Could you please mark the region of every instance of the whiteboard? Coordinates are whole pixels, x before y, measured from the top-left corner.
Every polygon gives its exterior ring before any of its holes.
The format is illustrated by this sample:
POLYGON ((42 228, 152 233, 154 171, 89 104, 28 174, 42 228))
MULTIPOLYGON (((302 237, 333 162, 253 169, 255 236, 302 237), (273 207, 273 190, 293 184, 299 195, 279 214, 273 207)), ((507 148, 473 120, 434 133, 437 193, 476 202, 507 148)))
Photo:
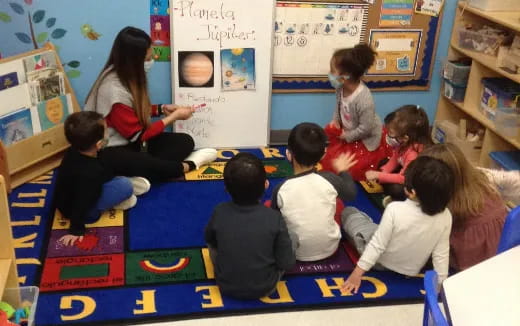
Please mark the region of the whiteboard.
POLYGON ((330 69, 330 59, 336 49, 353 47, 359 43, 364 42, 368 21, 368 4, 354 3, 292 2, 278 1, 276 11, 274 45, 274 61, 273 74, 277 76, 326 76, 330 69))
POLYGON ((186 132, 194 138, 196 147, 248 147, 267 146, 269 134, 271 95, 272 52, 275 0, 248 1, 240 0, 199 0, 195 1, 179 0, 170 0, 172 59, 172 86, 175 105, 192 105, 198 107, 192 118, 185 121, 177 121, 175 127, 176 132, 186 132))

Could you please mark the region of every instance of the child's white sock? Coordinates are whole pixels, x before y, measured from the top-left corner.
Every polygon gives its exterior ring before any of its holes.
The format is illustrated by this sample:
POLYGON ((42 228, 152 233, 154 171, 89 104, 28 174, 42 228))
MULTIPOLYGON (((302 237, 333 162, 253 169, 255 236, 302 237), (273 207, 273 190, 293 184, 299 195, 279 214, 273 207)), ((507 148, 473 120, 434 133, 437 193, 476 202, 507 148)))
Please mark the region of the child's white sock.
POLYGON ((197 169, 204 165, 214 161, 217 157, 217 150, 216 150, 212 148, 204 148, 195 151, 190 154, 185 160, 186 161, 192 161, 195 165, 197 169))
POLYGON ((114 205, 114 209, 121 210, 127 210, 135 206, 137 202, 137 197, 134 195, 132 195, 132 196, 115 206, 114 205))
POLYGON ((145 178, 143 177, 129 177, 130 180, 132 184, 133 190, 133 194, 137 196, 141 195, 149 191, 151 186, 150 182, 145 178))

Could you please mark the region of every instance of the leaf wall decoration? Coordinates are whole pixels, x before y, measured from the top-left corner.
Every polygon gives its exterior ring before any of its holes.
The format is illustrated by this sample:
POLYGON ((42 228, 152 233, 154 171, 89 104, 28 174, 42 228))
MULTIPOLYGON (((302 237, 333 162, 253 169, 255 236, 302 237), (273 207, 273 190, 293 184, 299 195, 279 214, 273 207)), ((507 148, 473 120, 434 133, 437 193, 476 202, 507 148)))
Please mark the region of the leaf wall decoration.
POLYGON ((12 22, 11 21, 12 19, 10 15, 4 12, 0 12, 0 21, 2 21, 6 23, 12 22))
POLYGON ((24 2, 28 5, 32 5, 33 0, 24 0, 24 2))
POLYGON ((25 12, 24 8, 19 4, 15 2, 10 2, 9 4, 12 9, 18 14, 23 15, 25 12))
POLYGON ((73 70, 75 69, 67 71, 67 73, 66 73, 69 78, 78 78, 81 74, 82 73, 78 70, 73 70))
POLYGON ((39 43, 41 43, 45 42, 48 38, 48 34, 47 32, 43 32, 37 35, 39 36, 36 37, 36 41, 39 43))
POLYGON ((80 62, 75 60, 73 61, 68 62, 67 66, 68 65, 70 67, 74 68, 78 68, 80 66, 80 62))
POLYGON ((37 10, 33 15, 33 22, 35 23, 39 23, 44 19, 45 15, 45 11, 43 10, 37 10))
POLYGON ((55 39, 57 39, 61 38, 65 35, 67 31, 63 29, 59 28, 57 28, 51 33, 51 37, 55 39))
POLYGON ((20 33, 15 33, 15 36, 22 42, 28 44, 32 43, 30 36, 25 33, 19 32, 20 33))
POLYGON ((56 18, 52 17, 54 18, 50 18, 46 21, 46 25, 49 29, 50 28, 54 26, 56 22, 56 18))

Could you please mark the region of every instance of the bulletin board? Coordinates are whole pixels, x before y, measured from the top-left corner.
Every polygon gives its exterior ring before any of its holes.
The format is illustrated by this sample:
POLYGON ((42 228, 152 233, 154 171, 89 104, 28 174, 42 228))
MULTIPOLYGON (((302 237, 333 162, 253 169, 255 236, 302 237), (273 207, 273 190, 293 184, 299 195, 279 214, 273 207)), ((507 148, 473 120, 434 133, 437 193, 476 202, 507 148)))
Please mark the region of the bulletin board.
POLYGON ((170 0, 172 59, 172 85, 175 104, 192 106, 196 109, 193 117, 185 121, 176 121, 175 131, 189 134, 194 138, 196 147, 249 147, 266 146, 269 141, 270 107, 271 103, 273 23, 275 0, 262 0, 254 3, 242 0, 170 0))
POLYGON ((327 78, 330 58, 335 50, 354 46, 359 43, 368 43, 379 53, 375 62, 363 79, 372 90, 388 91, 399 90, 425 90, 429 89, 442 13, 437 17, 427 14, 420 7, 425 1, 407 0, 278 0, 276 5, 275 22, 273 77, 273 93, 310 92, 333 92, 327 78))

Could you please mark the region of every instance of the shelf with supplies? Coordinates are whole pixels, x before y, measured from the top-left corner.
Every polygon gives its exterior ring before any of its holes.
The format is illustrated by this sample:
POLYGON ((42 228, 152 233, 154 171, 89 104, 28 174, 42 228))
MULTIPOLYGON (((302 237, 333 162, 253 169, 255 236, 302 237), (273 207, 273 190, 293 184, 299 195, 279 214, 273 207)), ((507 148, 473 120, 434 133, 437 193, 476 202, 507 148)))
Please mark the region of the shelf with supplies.
POLYGON ((485 167, 493 166, 489 153, 496 151, 512 151, 520 149, 520 75, 499 67, 499 45, 511 44, 515 36, 520 34, 520 12, 504 11, 499 12, 485 11, 474 8, 461 1, 457 7, 448 54, 443 71, 444 82, 436 113, 433 136, 443 140, 444 133, 447 129, 452 138, 445 137, 460 147, 471 147, 472 152, 465 148, 461 149, 472 154, 471 160, 474 164, 485 167), (470 138, 475 143, 469 143, 470 138))
POLYGON ((64 135, 63 123, 67 116, 74 112, 80 111, 80 107, 65 72, 55 48, 51 43, 47 43, 42 48, 0 60, 0 173, 4 175, 8 191, 47 172, 60 164, 64 152, 69 146, 64 135))

